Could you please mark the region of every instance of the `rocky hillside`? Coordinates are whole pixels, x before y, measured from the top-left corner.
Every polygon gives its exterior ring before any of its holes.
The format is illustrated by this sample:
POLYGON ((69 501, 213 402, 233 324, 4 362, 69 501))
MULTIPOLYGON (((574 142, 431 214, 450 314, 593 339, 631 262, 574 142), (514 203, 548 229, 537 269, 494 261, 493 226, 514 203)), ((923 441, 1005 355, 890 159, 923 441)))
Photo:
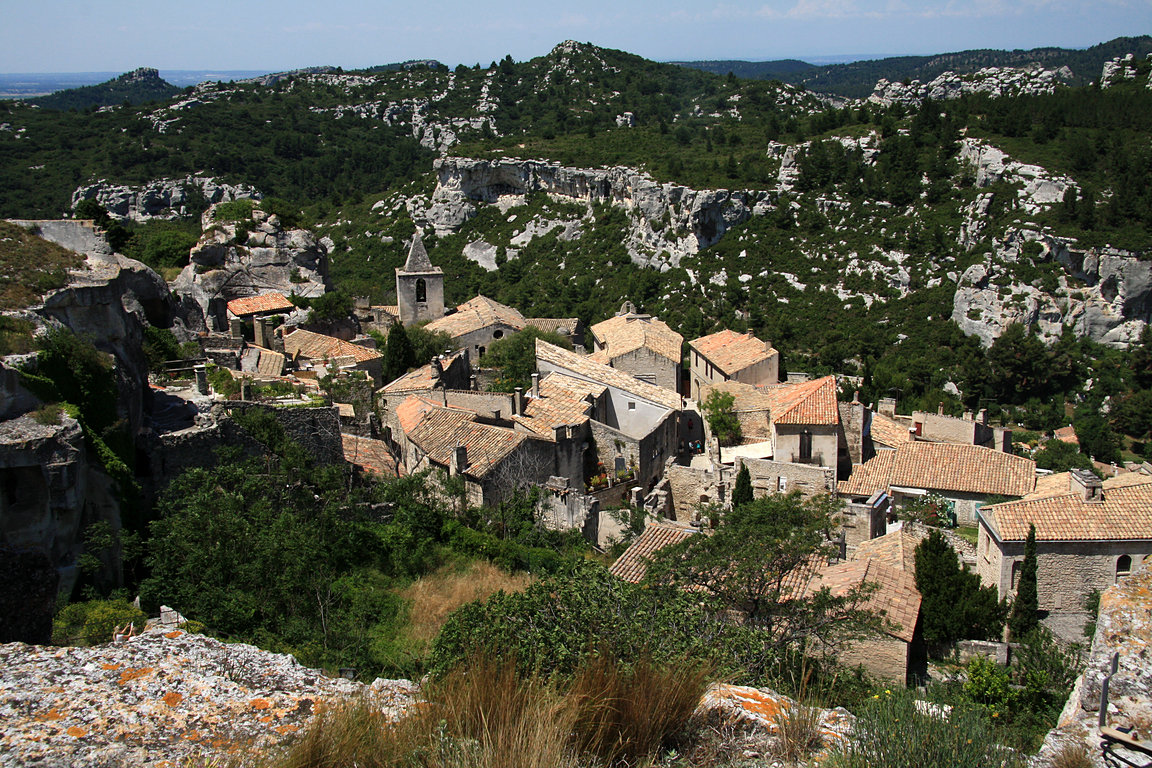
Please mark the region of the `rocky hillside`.
POLYGON ((80 110, 98 107, 118 106, 125 103, 138 104, 167 99, 178 93, 179 89, 160 78, 158 70, 151 68, 140 68, 103 83, 60 91, 49 95, 33 99, 32 103, 44 108, 62 110, 75 109, 80 110))

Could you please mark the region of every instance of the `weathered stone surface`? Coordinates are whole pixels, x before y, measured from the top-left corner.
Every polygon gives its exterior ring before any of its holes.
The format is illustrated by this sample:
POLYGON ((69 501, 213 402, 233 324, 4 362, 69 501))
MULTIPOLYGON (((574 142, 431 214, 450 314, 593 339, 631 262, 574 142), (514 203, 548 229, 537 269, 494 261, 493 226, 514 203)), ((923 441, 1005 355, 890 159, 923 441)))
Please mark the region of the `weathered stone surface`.
MULTIPOLYGON (((202 217, 203 236, 190 252, 190 262, 172 284, 183 308, 198 307, 201 325, 217 330, 227 330, 226 304, 232 299, 274 292, 312 297, 323 294, 326 286, 327 250, 308 230, 282 228, 277 217, 267 215, 259 209, 254 210, 249 231, 242 244, 236 242, 239 223, 215 221, 213 205, 202 217)), ((184 321, 191 329, 198 322, 192 312, 184 321)))
POLYGON ((995 97, 1019 95, 1035 95, 1052 93, 1057 85, 1069 82, 1074 75, 1066 66, 1051 71, 1036 64, 1024 67, 987 67, 970 74, 961 74, 951 71, 943 72, 927 84, 915 79, 906 84, 882 79, 877 82, 873 93, 868 98, 869 102, 885 105, 896 103, 917 105, 924 99, 942 100, 958 98, 969 93, 986 93, 995 97))
POLYGON ((1109 701, 1106 722, 1109 726, 1134 727, 1145 739, 1152 725, 1152 593, 1152 570, 1146 565, 1102 594, 1096 632, 1093 638, 1086 666, 1060 716, 1057 727, 1047 735, 1040 751, 1031 763, 1034 768, 1046 768, 1065 744, 1083 744, 1095 765, 1102 766, 1098 722, 1102 682, 1111 669, 1111 661, 1114 654, 1119 656, 1118 670, 1109 683, 1109 701))
POLYGON ((1124 347, 1138 341, 1145 325, 1152 320, 1152 262, 1144 261, 1127 252, 1109 248, 1081 250, 1075 247, 1075 241, 1029 230, 1009 230, 989 259, 968 268, 960 279, 954 298, 952 318, 966 334, 978 336, 985 345, 990 345, 1012 322, 1032 326, 1045 342, 1054 342, 1068 325, 1077 334, 1114 347, 1124 347), (1041 252, 1032 259, 1037 262, 1057 262, 1066 273, 1057 279, 1055 291, 1046 290, 1039 284, 1028 285, 1010 282, 1008 264, 1022 258, 1022 248, 1029 243, 1038 243, 1041 252))
MULTIPOLYGON (((724 684, 713 684, 705 694, 698 708, 698 714, 713 716, 723 722, 738 724, 756 736, 763 753, 773 754, 779 741, 777 721, 797 707, 797 701, 768 689, 724 684)), ((856 720, 855 716, 843 708, 818 711, 823 744, 820 755, 826 755, 851 737, 856 720)))
POLYGON ((83 199, 94 199, 107 210, 111 217, 141 222, 156 218, 171 219, 188 214, 189 193, 195 194, 197 189, 209 204, 244 198, 260 199, 260 193, 250 186, 225 184, 214 178, 197 175, 190 175, 182 179, 159 179, 140 186, 120 186, 103 180, 77 188, 73 194, 71 204, 72 209, 83 199))
POLYGON ((757 205, 774 199, 768 192, 717 190, 695 190, 674 184, 658 184, 648 175, 630 168, 588 169, 570 168, 544 161, 511 159, 485 160, 446 157, 434 162, 439 184, 425 210, 412 210, 418 224, 429 224, 440 234, 448 234, 464 222, 461 213, 478 202, 496 204, 500 199, 535 192, 584 203, 608 203, 630 209, 632 221, 625 245, 634 263, 665 269, 678 265, 682 256, 692 254, 717 242, 726 231, 748 219, 757 205))
POLYGON ((11 644, 0 646, 0 722, 0 766, 72 766, 177 765, 228 757, 250 763, 257 751, 289 740, 303 729, 320 706, 347 696, 364 695, 382 711, 396 718, 413 703, 416 688, 411 682, 378 680, 369 686, 342 679, 326 678, 320 671, 303 667, 290 656, 265 652, 249 645, 226 643, 169 627, 157 627, 124 642, 84 648, 62 648, 11 644))

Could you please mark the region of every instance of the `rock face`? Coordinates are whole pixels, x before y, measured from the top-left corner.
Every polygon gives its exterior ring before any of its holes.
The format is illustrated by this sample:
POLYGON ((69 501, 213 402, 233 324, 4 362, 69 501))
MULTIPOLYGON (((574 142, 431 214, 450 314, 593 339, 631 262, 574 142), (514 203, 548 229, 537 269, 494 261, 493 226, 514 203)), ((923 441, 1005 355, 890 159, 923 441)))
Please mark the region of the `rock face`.
POLYGON ((442 235, 452 233, 475 213, 475 202, 494 204, 502 197, 542 193, 561 199, 588 204, 606 203, 627 208, 633 217, 626 246, 632 260, 638 264, 663 268, 678 266, 680 258, 716 243, 728 229, 747 220, 759 205, 761 213, 770 203, 770 193, 721 190, 696 190, 672 184, 659 184, 646 174, 629 168, 590 169, 568 168, 555 163, 519 159, 480 160, 461 158, 440 158, 434 165, 439 180, 428 207, 413 214, 442 235))
POLYGON ((1068 188, 1078 188, 1074 181, 1067 177, 1052 173, 1039 166, 1025 164, 1012 160, 1005 152, 978 140, 965 138, 961 143, 958 157, 961 162, 971 166, 975 174, 975 186, 984 188, 1001 181, 1020 185, 1018 196, 1024 208, 1030 213, 1036 213, 1044 206, 1060 202, 1068 188))
POLYGON ((1037 64, 1021 68, 1007 67, 991 67, 983 68, 972 74, 961 74, 950 71, 944 72, 927 84, 914 79, 907 84, 880 79, 867 101, 885 106, 894 103, 917 105, 924 99, 942 100, 956 98, 969 93, 987 93, 995 97, 1021 95, 1034 95, 1052 93, 1057 85, 1070 82, 1074 74, 1066 66, 1050 71, 1037 64))
POLYGON ((83 199, 95 199, 113 218, 143 222, 154 218, 171 219, 186 215, 191 196, 203 195, 204 201, 208 203, 224 202, 244 198, 260 199, 261 195, 254 188, 245 185, 233 186, 209 177, 191 175, 182 179, 159 179, 142 186, 119 186, 103 180, 77 188, 73 194, 71 204, 73 208, 83 199))
MULTIPOLYGON (((313 297, 324 294, 327 268, 327 250, 308 230, 283 228, 278 217, 257 209, 253 210, 251 219, 245 222, 222 222, 215 219, 216 205, 204 213, 202 220, 203 236, 190 253, 190 261, 174 282, 173 289, 186 309, 198 310, 200 321, 217 330, 227 330, 226 303, 232 299, 272 292, 313 297)), ((191 328, 195 323, 195 318, 188 318, 183 322, 191 328)))
POLYGON ((985 345, 990 345, 1012 322, 1033 326, 1045 342, 1055 341, 1067 325, 1076 333, 1113 347, 1125 347, 1139 339, 1145 325, 1152 321, 1152 262, 1139 260, 1133 254, 1115 249, 1075 249, 1073 241, 1028 230, 1010 230, 987 261, 970 266, 960 279, 954 298, 952 318, 966 334, 978 336, 985 345), (1032 284, 1011 283, 1010 263, 1027 257, 1020 253, 1027 243, 1039 244, 1039 254, 1031 258, 1036 263, 1055 262, 1063 268, 1063 273, 1046 287, 1041 279, 1032 284), (1069 276, 1077 282, 1070 284, 1069 276))
POLYGON ((158 626, 124 642, 84 648, 61 648, 11 644, 0 646, 0 718, 5 724, 0 733, 0 766, 84 767, 204 764, 213 759, 243 758, 245 753, 277 745, 302 730, 322 703, 341 697, 364 694, 381 710, 397 718, 414 701, 415 685, 406 681, 378 680, 370 686, 324 676, 322 672, 302 667, 291 656, 269 653, 247 645, 226 643, 171 627, 158 626))
POLYGON ((1119 654, 1118 670, 1109 683, 1109 703, 1106 723, 1112 726, 1135 727, 1146 739, 1147 729, 1152 722, 1152 667, 1149 663, 1149 652, 1152 647, 1152 569, 1143 568, 1102 593, 1097 624, 1085 670, 1077 681, 1054 730, 1049 733, 1032 765, 1041 768, 1051 765, 1053 757, 1066 744, 1085 746, 1095 765, 1101 765, 1097 720, 1100 708, 1102 681, 1111 670, 1111 661, 1114 654, 1119 654))
MULTIPOLYGON (((1122 57, 1118 57, 1106 62, 1103 66, 1099 83, 1101 88, 1107 88, 1124 81, 1137 79, 1139 75, 1133 54, 1129 53, 1122 57)), ((1145 87, 1152 89, 1152 77, 1146 77, 1145 87)), ((1147 57, 1152 60, 1152 53, 1147 57)))

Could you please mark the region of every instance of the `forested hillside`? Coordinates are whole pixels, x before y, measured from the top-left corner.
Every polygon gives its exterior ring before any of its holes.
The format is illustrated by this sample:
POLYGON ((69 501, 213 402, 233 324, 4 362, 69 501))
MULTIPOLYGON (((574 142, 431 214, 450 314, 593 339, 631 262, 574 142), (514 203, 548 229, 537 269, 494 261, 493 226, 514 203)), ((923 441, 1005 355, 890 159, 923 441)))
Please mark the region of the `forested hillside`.
MULTIPOLYGON (((338 290, 392 303, 392 274, 419 226, 434 262, 445 270, 449 304, 481 292, 531 315, 602 320, 627 299, 667 320, 688 338, 724 327, 752 330, 782 350, 787 369, 859 376, 863 396, 898 395, 905 407, 989 408, 1041 430, 1142 391, 1124 350, 1139 346, 1149 304, 1144 256, 1152 245, 1152 99, 1143 37, 1071 52, 1082 78, 1101 56, 1137 54, 1108 88, 1055 86, 1035 95, 999 98, 977 93, 944 102, 856 104, 835 108, 796 86, 702 72, 569 41, 535 60, 449 69, 430 61, 356 72, 300 73, 264 83, 206 83, 163 103, 85 113, 0 103, 0 216, 53 218, 70 210, 76 188, 106 179, 90 193, 198 174, 254 189, 330 242, 330 273, 338 290), (1026 356, 999 339, 1014 325, 1028 329, 1026 356)), ((205 201, 191 194, 183 203, 184 221, 124 221, 122 249, 164 266, 179 267, 205 201)), ((1109 437, 1100 456, 1143 451, 1144 423, 1134 416, 1109 437)), ((992 52, 937 62, 960 68, 1023 61, 1024 54, 992 52)), ((1045 58, 1045 67, 1075 62, 1045 58)))

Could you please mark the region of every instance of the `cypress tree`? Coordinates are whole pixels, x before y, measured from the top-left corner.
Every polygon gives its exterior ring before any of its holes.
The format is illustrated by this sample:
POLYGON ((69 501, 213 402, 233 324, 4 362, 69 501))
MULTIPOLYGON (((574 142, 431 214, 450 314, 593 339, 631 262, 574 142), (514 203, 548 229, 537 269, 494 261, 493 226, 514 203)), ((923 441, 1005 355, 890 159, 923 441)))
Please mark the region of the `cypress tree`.
POLYGON ((1009 621, 1010 637, 1015 641, 1020 641, 1037 626, 1039 621, 1038 612, 1036 535, 1035 526, 1031 524, 1025 545, 1025 554, 1019 574, 1016 595, 1009 621))
POLYGON ((753 490, 750 477, 750 473, 746 464, 742 464, 739 472, 737 475, 733 491, 732 502, 734 508, 744 505, 753 501, 753 490))
POLYGON ((415 364, 415 352, 403 324, 397 323, 390 328, 383 356, 383 375, 385 382, 390 382, 407 372, 415 364))

